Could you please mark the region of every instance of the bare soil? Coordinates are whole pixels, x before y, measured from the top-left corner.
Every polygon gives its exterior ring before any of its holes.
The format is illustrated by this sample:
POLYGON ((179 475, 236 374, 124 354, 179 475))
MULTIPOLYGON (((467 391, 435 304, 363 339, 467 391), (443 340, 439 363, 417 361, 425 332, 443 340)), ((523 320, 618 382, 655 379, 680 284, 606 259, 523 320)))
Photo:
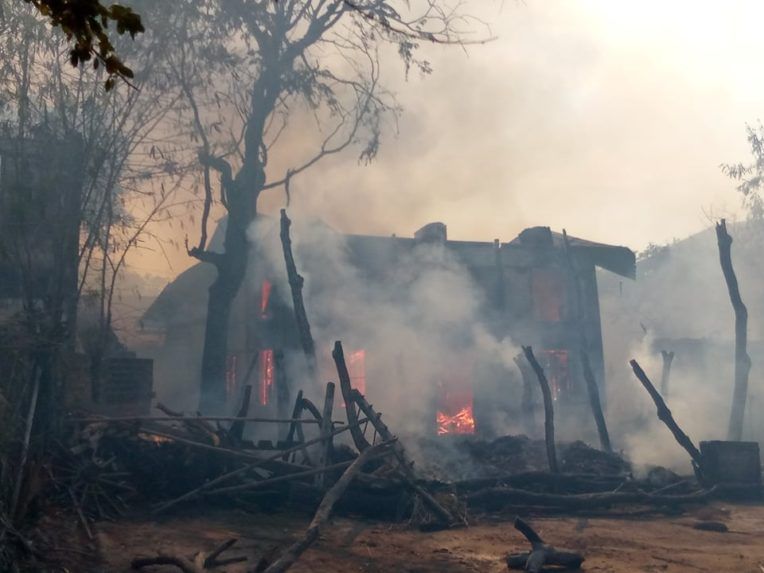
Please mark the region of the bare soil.
MULTIPOLYGON (((586 555, 584 570, 594 572, 721 572, 762 573, 764 569, 764 506, 717 503, 676 516, 578 518, 574 517, 535 518, 530 520, 545 540, 561 548, 573 549, 586 555), (697 522, 710 520, 725 523, 729 532, 704 531, 692 528, 697 522)), ((491 573, 507 571, 504 559, 507 553, 527 550, 526 542, 514 529, 510 520, 479 520, 469 528, 429 533, 424 533, 401 526, 336 517, 317 543, 308 550, 293 569, 294 573, 325 572, 491 573)), ((101 572, 128 572, 131 558, 161 551, 192 555, 197 551, 209 551, 229 537, 241 539, 230 555, 243 554, 250 556, 249 567, 271 547, 282 547, 302 534, 310 516, 253 513, 217 510, 204 513, 198 508, 195 513, 156 521, 137 519, 97 524, 96 543, 104 560, 101 565, 83 565, 69 570, 101 572)), ((243 573, 247 567, 234 565, 227 568, 228 573, 243 573)), ((169 572, 174 568, 152 568, 150 573, 169 572)))

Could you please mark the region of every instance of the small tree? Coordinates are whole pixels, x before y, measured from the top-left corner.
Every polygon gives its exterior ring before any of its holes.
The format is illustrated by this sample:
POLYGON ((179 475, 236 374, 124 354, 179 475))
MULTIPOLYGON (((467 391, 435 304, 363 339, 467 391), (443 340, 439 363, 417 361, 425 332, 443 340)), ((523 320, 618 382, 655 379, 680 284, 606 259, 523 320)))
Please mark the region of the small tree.
POLYGON ((225 371, 228 327, 232 304, 243 281, 251 248, 246 231, 257 215, 259 198, 269 189, 284 188, 288 202, 291 181, 327 157, 356 146, 361 161, 370 161, 376 156, 385 119, 398 117, 400 109, 394 98, 380 83, 380 54, 395 49, 408 72, 412 67, 429 74, 430 63, 415 56, 421 43, 454 44, 468 42, 469 26, 476 21, 461 12, 461 3, 433 0, 411 3, 393 0, 292 0, 259 2, 203 0, 180 4, 162 25, 171 39, 171 73, 186 104, 178 124, 197 144, 204 194, 199 243, 188 250, 190 256, 214 266, 218 274, 210 288, 202 359, 200 408, 212 413, 221 411, 225 403, 225 371), (207 244, 209 213, 217 202, 227 213, 223 252, 210 251, 207 244), (301 149, 314 147, 303 154, 288 150, 298 142, 301 149), (219 189, 214 192, 211 173, 219 174, 219 189))
MULTIPOLYGON (((41 456, 54 432, 62 408, 67 359, 75 347, 80 296, 87 292, 98 301, 98 344, 93 353, 97 365, 110 329, 112 296, 127 252, 137 244, 149 221, 161 214, 171 194, 166 178, 151 188, 152 176, 173 171, 150 135, 172 102, 172 98, 149 97, 150 92, 133 89, 103 91, 108 70, 86 71, 71 67, 64 58, 69 44, 61 33, 52 33, 32 8, 19 1, 5 1, 2 5, 5 26, 0 31, 0 101, 3 105, 0 132, 3 184, 0 194, 0 216, 4 225, 0 235, 0 267, 14 276, 3 276, 18 287, 12 297, 20 303, 0 325, 1 347, 0 404, 7 405, 2 414, 0 480, 0 516, 17 521, 24 516, 25 496, 21 486, 29 480, 27 461, 41 456), (150 204, 140 217, 127 211, 126 204, 142 199, 150 204)), ((142 73, 135 80, 147 86, 148 73, 161 63, 162 49, 158 44, 140 54, 142 73)))
POLYGON ((743 204, 751 218, 757 220, 764 220, 764 199, 761 195, 762 188, 764 188, 764 127, 760 122, 753 126, 747 124, 746 132, 752 158, 749 163, 722 164, 721 169, 725 174, 738 183, 736 190, 742 194, 743 204))

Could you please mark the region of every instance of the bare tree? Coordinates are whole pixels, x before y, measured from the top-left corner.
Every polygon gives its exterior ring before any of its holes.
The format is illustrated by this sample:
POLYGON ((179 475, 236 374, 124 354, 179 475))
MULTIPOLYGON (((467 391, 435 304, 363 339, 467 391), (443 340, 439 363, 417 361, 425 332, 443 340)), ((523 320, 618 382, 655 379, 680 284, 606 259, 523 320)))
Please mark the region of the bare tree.
MULTIPOLYGON (((385 118, 396 119, 400 110, 396 100, 380 83, 380 53, 396 50, 407 71, 413 68, 429 74, 430 63, 415 56, 421 43, 453 44, 470 42, 477 21, 464 14, 462 3, 432 0, 413 2, 390 0, 293 0, 256 2, 207 0, 185 4, 167 17, 167 35, 173 39, 171 73, 186 104, 178 124, 197 144, 204 198, 198 244, 188 249, 190 256, 214 266, 218 274, 210 288, 202 359, 200 408, 210 412, 222 410, 226 400, 224 386, 228 327, 232 304, 244 279, 251 246, 246 231, 258 214, 258 200, 268 189, 283 188, 289 201, 290 181, 326 158, 355 146, 361 161, 371 161, 377 154, 385 118), (227 213, 223 252, 208 249, 208 217, 217 204, 227 213), (212 174, 217 174, 220 184, 215 191, 212 174)), ((475 41, 485 41, 489 34, 483 29, 475 41)))

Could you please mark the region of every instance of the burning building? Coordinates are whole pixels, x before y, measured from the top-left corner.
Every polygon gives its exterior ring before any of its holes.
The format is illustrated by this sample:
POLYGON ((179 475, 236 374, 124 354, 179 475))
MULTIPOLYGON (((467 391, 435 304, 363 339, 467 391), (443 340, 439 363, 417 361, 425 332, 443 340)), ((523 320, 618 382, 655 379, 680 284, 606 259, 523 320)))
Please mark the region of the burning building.
MULTIPOLYGON (((484 338, 515 352, 520 344, 532 345, 546 372, 562 418, 576 419, 579 409, 588 403, 581 363, 581 349, 588 354, 597 380, 604 386, 603 352, 596 275, 596 267, 633 279, 635 272, 635 255, 627 248, 596 243, 573 237, 566 238, 544 226, 526 229, 510 242, 449 241, 444 223, 430 223, 410 238, 331 234, 343 261, 327 260, 327 247, 313 237, 296 237, 296 257, 306 280, 306 305, 317 342, 319 366, 327 380, 334 378, 328 351, 333 339, 343 339, 352 384, 375 400, 384 400, 395 385, 406 379, 407 395, 396 397, 401 411, 413 400, 425 405, 433 434, 490 432, 497 420, 518 421, 534 399, 521 401, 523 382, 513 363, 482 353, 484 338), (404 355, 415 355, 426 368, 414 369, 404 355), (394 328, 386 317, 395 316, 394 328)), ((230 327, 228 373, 225 383, 233 399, 243 384, 255 385, 258 406, 286 414, 300 376, 301 354, 282 260, 264 255, 269 236, 278 236, 276 225, 266 224, 258 248, 261 252, 239 297, 230 327)), ((206 304, 206 290, 214 278, 214 269, 198 263, 168 285, 144 316, 144 325, 164 333, 164 344, 156 357, 158 387, 173 387, 175 398, 197 388, 206 304), (184 389, 179 391, 177 380, 184 380, 184 389)))

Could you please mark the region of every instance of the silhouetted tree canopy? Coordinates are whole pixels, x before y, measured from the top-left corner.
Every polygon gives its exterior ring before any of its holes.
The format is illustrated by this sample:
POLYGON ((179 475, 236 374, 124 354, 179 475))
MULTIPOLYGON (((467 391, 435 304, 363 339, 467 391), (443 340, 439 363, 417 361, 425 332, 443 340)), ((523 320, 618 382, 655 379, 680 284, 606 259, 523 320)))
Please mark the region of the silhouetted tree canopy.
POLYGON ((49 22, 54 27, 60 27, 71 44, 70 61, 73 66, 92 61, 95 68, 103 65, 109 75, 105 85, 108 90, 113 86, 115 77, 132 78, 134 73, 121 59, 117 53, 110 37, 109 24, 114 24, 117 34, 122 35, 126 33, 133 37, 137 34, 145 31, 140 16, 129 7, 118 4, 105 5, 99 0, 23 0, 33 5, 49 22))

